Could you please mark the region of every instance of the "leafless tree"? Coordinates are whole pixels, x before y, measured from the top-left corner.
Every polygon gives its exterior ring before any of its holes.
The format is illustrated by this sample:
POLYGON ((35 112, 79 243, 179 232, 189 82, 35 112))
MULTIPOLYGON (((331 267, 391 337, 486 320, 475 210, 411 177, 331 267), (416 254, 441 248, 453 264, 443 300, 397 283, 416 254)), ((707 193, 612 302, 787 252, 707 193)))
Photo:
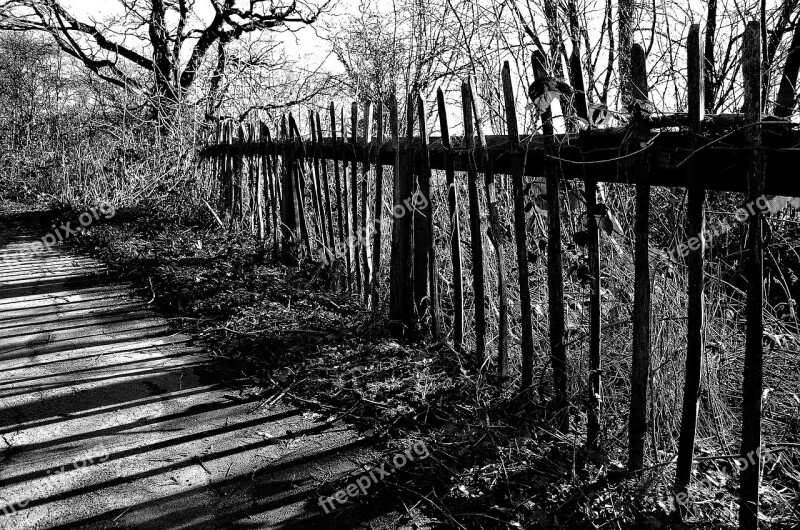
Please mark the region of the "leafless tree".
POLYGON ((63 51, 76 59, 102 79, 116 86, 136 90, 149 96, 158 110, 168 109, 194 86, 207 54, 215 44, 224 46, 249 34, 259 34, 266 31, 287 31, 312 24, 328 9, 331 0, 326 0, 318 4, 295 1, 287 5, 267 0, 249 0, 245 7, 233 0, 117 0, 121 13, 104 22, 84 22, 72 14, 57 0, 1 0, 0 5, 0 29, 14 31, 39 31, 49 34, 63 51), (211 12, 211 20, 204 20, 204 11, 211 12))

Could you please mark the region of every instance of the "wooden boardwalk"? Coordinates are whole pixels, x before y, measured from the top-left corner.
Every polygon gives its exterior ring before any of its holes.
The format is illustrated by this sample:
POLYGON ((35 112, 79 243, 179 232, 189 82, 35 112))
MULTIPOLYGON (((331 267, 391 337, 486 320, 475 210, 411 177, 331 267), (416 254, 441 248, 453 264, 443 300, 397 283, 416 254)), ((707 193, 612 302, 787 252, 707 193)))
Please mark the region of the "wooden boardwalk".
POLYGON ((0 529, 37 528, 285 528, 334 527, 340 513, 321 521, 316 489, 322 481, 353 472, 366 457, 363 440, 343 426, 279 403, 267 408, 259 398, 250 397, 232 380, 224 379, 208 354, 187 344, 188 337, 172 333, 164 321, 130 293, 129 287, 113 281, 99 262, 45 249, 41 244, 31 253, 32 236, 0 225, 0 416, 0 529))

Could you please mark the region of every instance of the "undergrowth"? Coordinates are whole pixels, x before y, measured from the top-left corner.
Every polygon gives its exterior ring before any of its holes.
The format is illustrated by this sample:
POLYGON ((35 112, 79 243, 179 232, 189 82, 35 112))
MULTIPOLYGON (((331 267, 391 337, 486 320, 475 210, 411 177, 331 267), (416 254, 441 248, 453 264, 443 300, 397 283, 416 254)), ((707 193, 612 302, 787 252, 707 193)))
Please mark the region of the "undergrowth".
MULTIPOLYGON (((327 289, 338 282, 333 268, 307 261, 292 269, 273 261, 271 251, 249 236, 222 231, 206 212, 178 220, 153 209, 121 210, 109 223, 99 224, 66 242, 69 246, 98 256, 130 280, 181 329, 245 373, 257 393, 325 413, 346 411, 348 421, 375 439, 385 451, 386 458, 417 441, 425 442, 431 455, 384 480, 358 503, 401 510, 397 525, 471 528, 679 528, 671 516, 670 486, 674 476, 674 453, 666 449, 677 436, 674 425, 659 423, 659 410, 680 406, 680 395, 654 392, 650 467, 633 476, 624 471, 626 388, 623 380, 628 362, 614 357, 613 344, 625 342, 625 324, 606 330, 605 453, 585 451, 583 383, 573 377, 572 435, 560 435, 551 422, 544 355, 538 392, 519 394, 513 383, 497 381, 489 370, 476 375, 464 355, 444 343, 399 344, 386 334, 384 312, 367 311, 351 294, 327 289)), ((741 360, 725 353, 722 341, 717 349, 709 348, 706 381, 720 381, 711 397, 707 389, 701 400, 708 425, 700 432, 692 509, 686 527, 727 528, 735 522, 737 477, 730 458, 717 449, 731 446, 734 425, 714 425, 715 410, 732 418, 739 399, 730 382, 741 375, 741 360)), ((798 381, 768 371, 767 378, 785 401, 775 401, 765 409, 766 452, 762 507, 769 528, 798 527, 798 435, 800 399, 789 390, 798 381)), ((773 347, 767 364, 798 373, 798 360, 773 347)), ((651 385, 676 376, 653 369, 651 385)), ((328 496, 343 484, 325 484, 319 494, 328 496)))

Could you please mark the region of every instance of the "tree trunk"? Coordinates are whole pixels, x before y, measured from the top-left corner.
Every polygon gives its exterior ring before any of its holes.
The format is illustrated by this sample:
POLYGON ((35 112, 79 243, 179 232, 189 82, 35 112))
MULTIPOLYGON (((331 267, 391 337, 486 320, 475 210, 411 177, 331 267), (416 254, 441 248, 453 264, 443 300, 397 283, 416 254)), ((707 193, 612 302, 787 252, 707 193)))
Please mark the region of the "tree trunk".
POLYGON ((783 70, 776 102, 774 114, 779 117, 789 117, 792 113, 797 99, 796 95, 798 72, 800 69, 800 21, 795 26, 792 40, 785 64, 783 70))
POLYGON ((717 89, 716 74, 715 69, 716 65, 714 53, 714 45, 716 32, 717 16, 717 0, 708 0, 707 18, 707 22, 705 38, 705 48, 704 53, 705 57, 704 80, 705 84, 704 88, 705 110, 710 113, 713 112, 716 96, 717 89))
POLYGON ((622 98, 624 103, 626 97, 631 98, 641 99, 641 96, 637 96, 634 92, 630 77, 631 61, 631 54, 633 31, 633 20, 635 9, 633 0, 619 0, 618 7, 619 27, 618 25, 619 36, 617 45, 618 53, 618 80, 622 98))

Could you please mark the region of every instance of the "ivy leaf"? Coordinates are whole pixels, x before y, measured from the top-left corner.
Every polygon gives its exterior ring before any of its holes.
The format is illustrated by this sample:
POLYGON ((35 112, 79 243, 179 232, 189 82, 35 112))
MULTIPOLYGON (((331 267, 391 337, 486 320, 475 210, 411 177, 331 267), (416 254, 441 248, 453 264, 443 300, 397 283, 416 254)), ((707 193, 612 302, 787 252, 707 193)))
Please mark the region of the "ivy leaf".
POLYGON ((624 236, 624 233, 619 223, 615 217, 611 212, 606 209, 605 215, 602 216, 599 221, 599 228, 606 232, 610 236, 616 234, 620 236, 624 236))

